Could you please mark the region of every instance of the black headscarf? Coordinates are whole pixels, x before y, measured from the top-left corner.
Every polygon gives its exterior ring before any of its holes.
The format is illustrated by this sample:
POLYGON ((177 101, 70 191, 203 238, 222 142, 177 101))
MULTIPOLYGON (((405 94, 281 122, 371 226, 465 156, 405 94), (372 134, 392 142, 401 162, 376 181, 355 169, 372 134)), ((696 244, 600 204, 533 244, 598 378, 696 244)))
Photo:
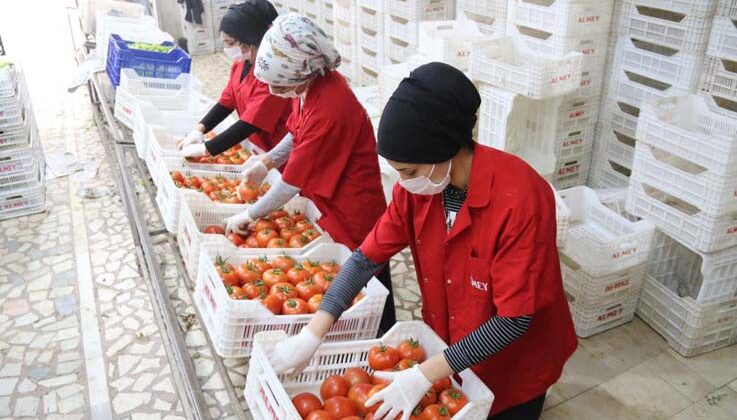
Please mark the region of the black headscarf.
POLYGON ((264 35, 278 14, 273 5, 268 0, 249 0, 240 4, 231 5, 220 23, 219 31, 223 32, 234 38, 238 41, 248 45, 259 46, 264 35))
POLYGON ((475 86, 461 71, 447 64, 434 62, 419 67, 411 72, 410 76, 402 81, 389 100, 382 114, 378 130, 377 153, 390 160, 406 163, 438 163, 450 160, 462 147, 473 143, 472 132, 476 122, 476 114, 481 102, 480 96, 475 86))

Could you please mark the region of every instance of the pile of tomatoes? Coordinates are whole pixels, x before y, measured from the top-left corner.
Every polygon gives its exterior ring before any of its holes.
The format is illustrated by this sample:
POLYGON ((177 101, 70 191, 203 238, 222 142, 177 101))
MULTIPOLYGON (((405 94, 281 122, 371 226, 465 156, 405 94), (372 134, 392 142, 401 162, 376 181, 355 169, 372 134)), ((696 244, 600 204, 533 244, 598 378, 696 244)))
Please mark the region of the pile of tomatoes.
MULTIPOLYGON (((340 265, 336 261, 323 262, 304 260, 299 262, 288 256, 280 256, 270 260, 266 257, 255 258, 234 266, 218 255, 215 262, 215 266, 231 298, 237 300, 257 300, 273 313, 277 315, 290 315, 316 313, 323 296, 332 283, 340 269, 340 265)), ((354 300, 354 304, 364 297, 360 295, 354 300)))
POLYGON ((260 186, 251 183, 241 186, 241 181, 236 178, 230 179, 222 175, 216 175, 212 177, 205 176, 201 177, 193 175, 186 176, 179 171, 171 171, 170 175, 176 187, 194 190, 206 194, 212 201, 221 203, 232 204, 249 204, 255 202, 258 198, 266 193, 270 188, 269 184, 265 183, 260 186))
MULTIPOLYGON (((349 368, 341 375, 333 375, 326 378, 320 386, 320 399, 314 394, 306 392, 294 396, 291 401, 302 418, 308 420, 373 420, 373 413, 380 407, 381 402, 368 407, 364 404, 369 398, 386 387, 389 383, 360 368, 349 368)), ((414 410, 410 418, 414 420, 442 420, 449 419, 459 411, 468 403, 468 399, 460 390, 453 388, 450 378, 446 377, 434 383, 414 410)), ((425 351, 418 341, 409 339, 401 342, 396 348, 384 345, 375 346, 369 350, 368 359, 369 367, 375 371, 398 371, 410 368, 424 360, 426 356, 425 351)))
POLYGON ((242 146, 238 144, 216 156, 213 156, 208 153, 204 156, 198 157, 187 157, 186 160, 191 163, 210 164, 217 164, 240 165, 244 163, 252 154, 247 150, 242 148, 242 146))
MULTIPOLYGON (((227 239, 236 246, 240 248, 302 248, 322 235, 318 232, 313 223, 308 220, 304 214, 296 213, 291 215, 282 209, 272 212, 268 217, 257 220, 248 234, 243 235, 233 232, 227 235, 227 239)), ((225 230, 222 226, 212 225, 204 227, 203 232, 209 234, 225 234, 225 230)))

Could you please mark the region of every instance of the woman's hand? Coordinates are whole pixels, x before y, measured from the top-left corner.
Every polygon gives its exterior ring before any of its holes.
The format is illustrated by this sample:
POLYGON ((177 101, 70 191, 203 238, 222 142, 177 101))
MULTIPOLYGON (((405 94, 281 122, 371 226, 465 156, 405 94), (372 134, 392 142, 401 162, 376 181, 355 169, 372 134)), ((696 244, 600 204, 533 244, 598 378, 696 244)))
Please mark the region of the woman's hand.
POLYGON ((308 364, 330 328, 334 322, 334 318, 329 314, 323 311, 318 311, 313 317, 311 321, 296 335, 288 338, 277 344, 275 350, 268 355, 269 359, 276 374, 286 372, 291 370, 291 375, 298 375, 308 364))
POLYGON ((199 144, 204 143, 204 126, 199 124, 189 132, 185 138, 177 141, 177 146, 180 150, 187 146, 195 144, 199 144))

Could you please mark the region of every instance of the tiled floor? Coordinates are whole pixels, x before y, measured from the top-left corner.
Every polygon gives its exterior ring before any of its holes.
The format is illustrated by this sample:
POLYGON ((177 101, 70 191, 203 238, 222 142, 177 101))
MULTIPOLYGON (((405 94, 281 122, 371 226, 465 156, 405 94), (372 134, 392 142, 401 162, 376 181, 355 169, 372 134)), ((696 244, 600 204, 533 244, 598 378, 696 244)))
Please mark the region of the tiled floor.
MULTIPOLYGON (((73 67, 63 2, 52 0, 9 0, 0 5, 0 26, 7 47, 21 46, 45 148, 50 152, 70 151, 82 159, 95 159, 101 164, 98 176, 85 186, 107 186, 117 193, 111 197, 84 200, 75 195, 81 185, 67 177, 48 182, 48 204, 46 213, 0 222, 0 417, 64 419, 99 418, 177 419, 188 416, 181 397, 181 379, 172 362, 148 280, 142 274, 133 236, 92 119, 91 109, 85 89, 70 95, 65 92, 66 75, 73 67), (32 18, 46 30, 33 36, 23 23, 32 18), (59 41, 59 46, 48 46, 48 40, 59 41), (10 2, 14 13, 4 13, 10 2)), ((550 390, 544 419, 633 419, 724 420, 737 418, 737 346, 689 359, 680 358, 646 325, 637 319, 631 323, 583 341, 566 368, 562 379, 550 390)), ((242 413, 242 389, 248 362, 244 359, 225 360, 226 375, 219 374, 219 359, 209 351, 206 338, 193 316, 190 284, 173 270, 177 253, 164 240, 157 245, 172 300, 181 323, 212 418, 235 417, 242 413)), ((412 319, 420 316, 420 297, 410 256, 403 252, 392 263, 399 319, 412 319)), ((206 94, 216 98, 228 72, 228 63, 223 56, 195 57, 194 72, 204 81, 206 94)))

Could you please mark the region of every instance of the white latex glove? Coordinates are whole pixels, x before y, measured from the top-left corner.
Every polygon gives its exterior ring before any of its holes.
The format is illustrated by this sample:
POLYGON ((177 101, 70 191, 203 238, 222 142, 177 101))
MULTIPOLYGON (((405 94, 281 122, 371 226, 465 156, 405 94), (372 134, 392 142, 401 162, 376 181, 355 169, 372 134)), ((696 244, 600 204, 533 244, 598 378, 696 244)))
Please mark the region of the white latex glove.
POLYGON ((408 420, 414 409, 432 385, 420 370, 418 364, 413 367, 399 372, 386 372, 380 371, 374 372, 374 376, 378 378, 392 381, 387 387, 378 392, 366 401, 365 405, 368 407, 383 401, 383 403, 376 411, 373 418, 379 420, 384 418, 389 419, 393 419, 402 412, 401 420, 408 420))
POLYGON ((230 217, 226 221, 226 234, 233 232, 244 235, 248 233, 249 226, 254 222, 247 210, 230 217))
POLYGON ((313 333, 307 328, 303 328, 298 334, 290 337, 279 343, 275 346, 275 350, 268 355, 270 361, 276 374, 280 374, 292 370, 291 375, 299 375, 309 363, 322 340, 313 333))
POLYGON ((177 144, 180 149, 182 149, 188 145, 204 143, 205 139, 204 138, 204 134, 196 129, 192 129, 187 135, 184 139, 178 141, 177 144))
POLYGON ((244 181, 253 183, 256 185, 261 185, 264 179, 268 173, 268 169, 259 156, 252 156, 245 162, 246 168, 241 174, 244 181))
POLYGON ((207 155, 207 151, 206 147, 204 143, 200 143, 198 144, 191 144, 186 146, 182 149, 182 153, 184 157, 199 157, 207 155))

